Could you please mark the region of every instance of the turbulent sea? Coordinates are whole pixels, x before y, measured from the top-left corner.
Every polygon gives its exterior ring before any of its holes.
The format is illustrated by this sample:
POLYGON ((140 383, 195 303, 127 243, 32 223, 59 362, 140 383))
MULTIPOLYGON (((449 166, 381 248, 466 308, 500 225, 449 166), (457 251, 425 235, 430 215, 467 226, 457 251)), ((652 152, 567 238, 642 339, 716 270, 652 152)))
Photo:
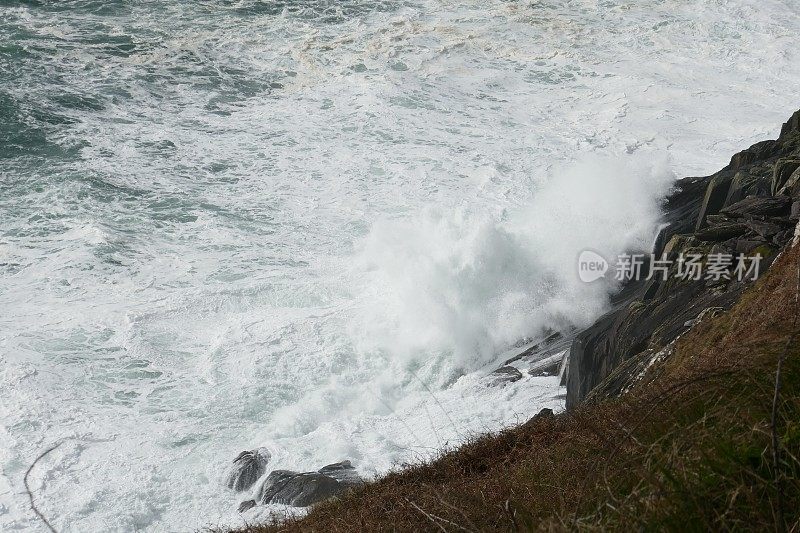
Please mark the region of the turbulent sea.
POLYGON ((41 528, 29 505, 22 477, 39 452, 61 443, 31 471, 29 482, 39 507, 58 531, 190 531, 205 525, 234 525, 264 517, 271 509, 235 512, 242 498, 224 487, 224 472, 239 451, 264 445, 273 454, 270 468, 313 469, 348 458, 366 478, 482 433, 524 420, 543 407, 561 408, 563 395, 556 378, 528 377, 505 387, 488 387, 485 377, 511 349, 544 331, 588 324, 607 308, 607 287, 579 283, 574 260, 584 247, 610 254, 651 242, 662 197, 676 176, 712 173, 750 143, 772 137, 800 100, 799 0, 483 0, 479 1, 7 0, 0 3, 0 531, 41 528))

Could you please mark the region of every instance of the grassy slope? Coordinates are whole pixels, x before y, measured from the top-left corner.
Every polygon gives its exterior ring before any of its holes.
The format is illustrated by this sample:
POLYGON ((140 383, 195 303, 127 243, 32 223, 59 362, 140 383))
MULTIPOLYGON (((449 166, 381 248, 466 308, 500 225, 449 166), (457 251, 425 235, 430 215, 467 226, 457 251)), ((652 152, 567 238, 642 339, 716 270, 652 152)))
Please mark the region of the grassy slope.
POLYGON ((251 528, 246 532, 299 531, 475 531, 498 530, 702 530, 737 529, 778 530, 778 502, 773 465, 770 416, 778 355, 786 353, 777 430, 782 452, 779 471, 786 530, 800 530, 800 350, 797 316, 799 245, 786 252, 728 314, 705 320, 679 339, 674 355, 623 398, 591 405, 555 417, 535 419, 519 427, 494 435, 481 437, 427 464, 410 466, 338 499, 315 506, 306 518, 251 528))

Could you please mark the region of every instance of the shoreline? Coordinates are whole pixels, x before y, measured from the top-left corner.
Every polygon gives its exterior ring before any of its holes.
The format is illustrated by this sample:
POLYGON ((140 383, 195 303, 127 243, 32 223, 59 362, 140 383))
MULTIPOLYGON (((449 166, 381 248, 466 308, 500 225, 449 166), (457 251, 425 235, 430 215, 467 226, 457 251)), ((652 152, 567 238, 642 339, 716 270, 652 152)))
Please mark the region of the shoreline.
MULTIPOLYGON (((680 179, 665 202, 666 222, 655 243, 655 255, 666 257, 699 250, 708 255, 764 253, 764 275, 758 279, 662 279, 631 280, 616 296, 616 306, 592 325, 570 336, 553 335, 520 351, 489 375, 499 386, 519 380, 523 374, 513 365, 521 362, 548 374, 558 372, 567 387, 567 411, 557 414, 547 408, 520 426, 475 439, 430 461, 408 466, 373 482, 349 481, 314 501, 302 500, 303 506, 313 504, 308 515, 238 530, 244 532, 319 529, 324 524, 333 531, 356 526, 353 513, 372 531, 397 523, 400 530, 410 530, 410 525, 477 530, 476 521, 497 515, 497 511, 459 507, 436 495, 439 502, 416 503, 417 492, 435 495, 454 485, 470 492, 495 470, 512 469, 507 461, 516 461, 532 475, 545 474, 586 495, 593 488, 580 485, 579 474, 566 470, 570 465, 589 477, 589 463, 574 464, 578 457, 564 456, 564 450, 554 453, 562 459, 549 458, 546 469, 537 458, 532 466, 518 456, 520 447, 546 447, 536 453, 553 454, 552 445, 558 442, 580 457, 581 446, 563 441, 567 434, 587 445, 587 451, 603 449, 587 432, 618 433, 620 428, 607 426, 611 418, 631 419, 634 408, 660 412, 677 426, 663 426, 648 438, 680 433, 696 425, 677 423, 687 407, 671 401, 679 416, 665 414, 656 399, 658 390, 671 390, 690 375, 703 374, 699 381, 717 380, 721 391, 739 379, 769 380, 769 374, 741 375, 742 367, 763 364, 772 352, 755 351, 752 361, 731 360, 724 339, 727 334, 750 344, 759 337, 741 326, 741 317, 762 314, 795 336, 797 326, 792 324, 792 286, 794 267, 800 260, 800 224, 800 110, 788 120, 776 141, 764 141, 734 155, 729 165, 711 177, 680 179), (763 306, 764 298, 786 301, 786 305, 763 306), (384 509, 386 516, 374 515, 377 508, 384 509), (592 421, 600 413, 610 419, 592 421), (369 517, 359 513, 372 507, 369 517), (722 346, 722 357, 713 347, 722 346)), ((558 506, 546 512, 540 503, 506 500, 504 512, 512 530, 524 523, 535 528, 547 523, 559 531, 565 524, 554 520, 558 506), (537 515, 524 507, 531 505, 539 510, 537 515)), ((628 429, 621 423, 622 432, 638 443, 631 433, 655 421, 640 420, 628 429)), ((265 502, 264 490, 276 489, 277 476, 269 476, 257 493, 265 502)), ((703 412, 692 412, 695 417, 714 409, 701 394, 703 412)), ((586 507, 585 495, 574 502, 575 514, 586 507)), ((718 430, 728 431, 737 424, 727 418, 718 430)), ((516 489, 534 491, 529 482, 518 482, 516 489)), ((787 402, 800 402, 792 387, 787 402)), ((307 473, 293 479, 299 482, 311 479, 307 473)), ((676 393, 681 402, 698 402, 676 393)), ((731 523, 718 516, 717 526, 731 523)), ((747 513, 758 514, 758 509, 748 508, 747 513)), ((757 321, 750 329, 764 328, 757 321)), ((506 490, 514 492, 513 482, 506 490)))

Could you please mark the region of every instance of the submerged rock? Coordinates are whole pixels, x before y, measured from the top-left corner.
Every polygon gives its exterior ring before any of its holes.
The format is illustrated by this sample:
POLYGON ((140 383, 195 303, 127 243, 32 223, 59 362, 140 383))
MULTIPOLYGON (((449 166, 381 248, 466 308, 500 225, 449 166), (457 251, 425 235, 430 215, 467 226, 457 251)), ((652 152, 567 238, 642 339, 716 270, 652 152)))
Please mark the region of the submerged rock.
POLYGON ((315 472, 307 472, 301 473, 285 470, 277 470, 270 473, 259 489, 255 500, 261 504, 276 503, 299 507, 305 507, 340 494, 346 490, 364 483, 348 460, 326 466, 315 472))
POLYGON ((250 500, 242 501, 238 508, 238 512, 243 513, 251 509, 257 505, 255 500, 250 500))
POLYGON ((504 386, 507 384, 515 382, 523 378, 523 374, 516 367, 506 365, 495 370, 488 376, 491 380, 490 385, 495 386, 504 386))
POLYGON ((264 448, 260 448, 250 451, 243 451, 234 459, 233 464, 226 481, 226 486, 238 492, 246 490, 253 486, 257 480, 263 476, 266 471, 266 467, 271 457, 270 452, 264 448))
POLYGON ((547 337, 532 345, 525 347, 522 351, 510 358, 502 365, 487 376, 491 385, 500 386, 523 379, 525 373, 534 377, 541 377, 561 375, 561 370, 574 334, 573 329, 562 332, 551 332, 547 337))

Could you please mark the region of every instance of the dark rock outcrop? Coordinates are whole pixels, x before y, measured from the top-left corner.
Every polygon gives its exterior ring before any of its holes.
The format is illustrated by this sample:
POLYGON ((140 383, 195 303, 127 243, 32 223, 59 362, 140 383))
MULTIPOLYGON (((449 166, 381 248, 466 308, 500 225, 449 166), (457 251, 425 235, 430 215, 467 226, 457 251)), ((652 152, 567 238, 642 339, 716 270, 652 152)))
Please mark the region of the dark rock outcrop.
POLYGON ((779 139, 759 143, 735 155, 728 166, 712 176, 680 180, 664 204, 664 226, 656 240, 654 253, 658 258, 665 254, 673 263, 667 278, 629 282, 612 302, 614 309, 577 335, 570 348, 567 378, 567 409, 572 408, 584 401, 621 394, 656 362, 669 357, 671 343, 708 309, 729 309, 753 279, 738 280, 729 269, 721 279, 684 279, 677 275, 679 255, 699 254, 706 258, 711 254, 745 254, 762 256, 760 271, 764 271, 792 237, 800 210, 800 110, 783 126, 779 139))
POLYGON ((341 483, 348 484, 353 486, 362 484, 363 481, 349 460, 344 461, 327 465, 320 469, 319 473, 332 477, 341 483))
POLYGON ((507 365, 499 368, 492 372, 489 376, 491 386, 504 386, 522 379, 523 375, 518 369, 512 366, 507 365))
POLYGON ((543 408, 535 415, 531 419, 531 421, 536 420, 538 420, 544 418, 552 418, 556 417, 552 409, 548 408, 543 408))
POLYGON ((778 192, 778 194, 789 195, 787 196, 793 197, 797 196, 800 191, 800 168, 798 168, 789 178, 786 182, 781 188, 778 192))
POLYGON ((761 197, 751 196, 726 207, 721 210, 721 213, 732 218, 744 218, 774 216, 780 216, 787 213, 792 202, 788 196, 779 196, 761 197))
POLYGON ((258 494, 258 501, 263 504, 272 503, 277 503, 300 507, 305 507, 340 493, 339 483, 336 479, 317 472, 301 473, 282 470, 278 470, 270 473, 258 494))
POLYGON ((349 461, 344 461, 326 466, 315 472, 305 472, 301 473, 285 470, 277 470, 270 473, 259 489, 255 501, 261 504, 278 503, 298 507, 305 507, 340 494, 346 490, 357 486, 363 483, 349 461))
POLYGON ((271 455, 264 447, 249 451, 243 451, 234 459, 232 467, 227 477, 226 486, 238 492, 246 490, 253 486, 264 474, 271 455))
POLYGON ((552 409, 548 408, 543 408, 535 415, 523 424, 525 427, 529 427, 534 426, 539 423, 543 420, 551 420, 555 419, 555 415, 552 409))
POLYGON ((723 223, 704 228, 696 232, 693 236, 701 241, 722 241, 745 234, 748 230, 748 226, 743 223, 723 223))
POLYGON ((772 194, 777 194, 792 175, 800 166, 800 158, 793 157, 791 158, 785 158, 780 160, 775 164, 772 183, 772 194))
POLYGON ((546 377, 559 375, 565 363, 565 356, 574 337, 575 331, 567 329, 562 332, 546 332, 541 339, 527 346, 520 346, 520 352, 505 361, 505 363, 487 376, 490 385, 502 386, 520 379, 526 374, 533 377, 546 377))
POLYGON ((725 204, 729 194, 731 184, 733 179, 730 174, 725 173, 714 176, 710 181, 707 187, 701 206, 699 215, 696 220, 695 231, 699 230, 707 224, 707 216, 718 213, 725 204))
POLYGON ((238 508, 238 512, 243 513, 251 509, 257 505, 256 501, 251 499, 252 500, 248 500, 241 502, 238 508))
POLYGON ((563 353, 557 353, 554 355, 548 356, 532 364, 528 370, 528 374, 535 377, 543 377, 552 376, 557 374, 564 355, 563 353))

